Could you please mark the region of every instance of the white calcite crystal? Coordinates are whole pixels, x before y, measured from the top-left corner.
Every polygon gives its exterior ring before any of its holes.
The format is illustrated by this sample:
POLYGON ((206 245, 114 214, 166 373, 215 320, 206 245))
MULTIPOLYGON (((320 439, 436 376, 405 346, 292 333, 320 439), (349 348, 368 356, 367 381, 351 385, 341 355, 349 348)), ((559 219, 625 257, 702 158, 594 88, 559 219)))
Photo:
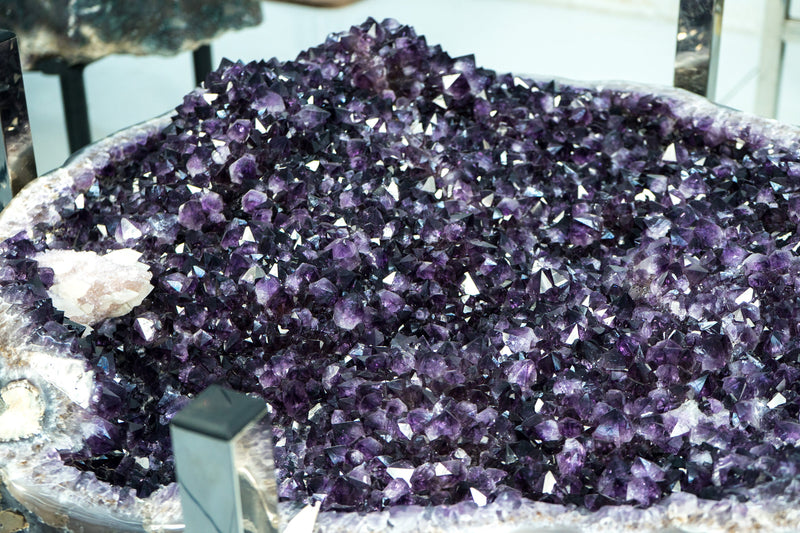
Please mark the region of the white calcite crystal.
POLYGON ((54 273, 54 282, 48 291, 55 307, 64 312, 65 316, 74 322, 87 326, 95 324, 104 319, 121 316, 129 312, 143 301, 153 288, 150 282, 152 275, 145 264, 139 262, 142 253, 132 249, 119 249, 103 255, 90 251, 51 250, 35 256, 40 265, 51 268, 54 273))

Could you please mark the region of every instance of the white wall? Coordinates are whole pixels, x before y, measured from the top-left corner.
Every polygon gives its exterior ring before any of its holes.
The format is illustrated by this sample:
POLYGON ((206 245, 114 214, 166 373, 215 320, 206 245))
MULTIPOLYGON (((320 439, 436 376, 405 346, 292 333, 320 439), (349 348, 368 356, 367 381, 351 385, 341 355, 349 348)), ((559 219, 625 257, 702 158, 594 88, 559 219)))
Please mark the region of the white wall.
MULTIPOLYGON (((263 3, 265 21, 261 26, 222 36, 213 46, 214 64, 224 57, 247 60, 267 58, 291 59, 304 48, 321 43, 330 32, 343 30, 371 16, 379 20, 389 16, 410 25, 455 56, 474 53, 479 64, 496 70, 584 79, 617 79, 671 85, 678 0, 363 0, 341 9, 319 9, 278 2, 263 3)), ((88 66, 85 73, 93 138, 98 138, 176 107, 194 84, 190 53, 172 57, 151 57, 111 56, 88 66)), ((722 104, 750 111, 754 105, 762 0, 726 0, 717 98, 722 104)), ((25 75, 37 162, 40 173, 60 165, 68 154, 57 78, 32 72, 25 75)), ((800 105, 787 97, 782 100, 779 118, 800 123, 800 105)), ((800 69, 786 69, 783 95, 800 86, 800 69)), ((800 49, 787 55, 800 61, 800 49)))

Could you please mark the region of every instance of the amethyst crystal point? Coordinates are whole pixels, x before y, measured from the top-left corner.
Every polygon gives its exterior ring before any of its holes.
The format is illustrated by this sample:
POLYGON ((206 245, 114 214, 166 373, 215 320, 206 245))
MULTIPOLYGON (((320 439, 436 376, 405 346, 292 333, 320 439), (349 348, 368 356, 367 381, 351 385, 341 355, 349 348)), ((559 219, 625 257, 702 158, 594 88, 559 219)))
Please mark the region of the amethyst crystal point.
POLYGON ((337 302, 334 307, 333 318, 333 322, 339 327, 345 330, 353 330, 363 322, 364 315, 362 307, 359 301, 353 298, 343 299, 337 302))
POLYGON ((594 510, 611 505, 657 509, 687 502, 759 498, 778 484, 797 484, 800 400, 797 332, 798 220, 800 160, 796 150, 682 111, 680 100, 628 90, 591 89, 534 81, 481 69, 469 57, 454 59, 397 23, 368 21, 289 62, 225 63, 181 104, 164 131, 98 158, 90 177, 83 168, 75 191, 56 200, 60 220, 42 220, 0 245, 0 298, 27 315, 26 343, 66 350, 92 371, 87 388, 98 430, 79 445, 63 446, 59 462, 113 486, 146 497, 174 479, 166 429, 170 419, 188 399, 214 382, 263 397, 272 408, 280 496, 299 503, 321 493, 325 510, 370 511, 407 504, 477 506, 538 501, 594 510), (74 249, 104 254, 122 247, 136 248, 156 287, 138 307, 82 329, 64 317, 49 293, 61 266, 39 264, 36 258, 49 250, 74 249))

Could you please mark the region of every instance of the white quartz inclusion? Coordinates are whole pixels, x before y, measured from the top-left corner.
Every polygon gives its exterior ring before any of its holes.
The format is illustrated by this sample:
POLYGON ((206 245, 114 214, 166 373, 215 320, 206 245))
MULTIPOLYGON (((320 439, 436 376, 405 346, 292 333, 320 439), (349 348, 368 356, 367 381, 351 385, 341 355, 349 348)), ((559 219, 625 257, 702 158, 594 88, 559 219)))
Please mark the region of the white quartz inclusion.
POLYGON ((384 284, 389 285, 393 283, 396 276, 396 271, 392 271, 382 280, 384 284))
POLYGON ((133 223, 126 218, 122 218, 119 225, 116 235, 118 241, 123 242, 131 240, 139 239, 143 234, 133 223))
POLYGON ((39 392, 27 379, 8 383, 0 392, 0 442, 17 440, 35 435, 41 430, 44 413, 44 405, 39 392))
POLYGON ((397 182, 394 180, 392 180, 386 188, 387 192, 393 197, 395 201, 399 201, 400 197, 399 188, 397 182))
POLYGON ((677 162, 677 158, 676 149, 674 143, 668 146, 665 150, 662 156, 662 162, 677 162))
POLYGON ((571 345, 580 340, 580 331, 578 325, 576 325, 578 324, 574 325, 567 339, 566 340, 566 344, 571 345))
POLYGON ((420 188, 423 191, 432 194, 436 192, 436 184, 434 176, 429 176, 420 188))
MULTIPOLYGON (((693 430, 701 423, 709 423, 715 427, 728 426, 730 422, 730 414, 727 410, 723 409, 708 416, 700 410, 696 400, 687 400, 677 408, 666 412, 662 415, 665 427, 670 431, 670 438, 690 434, 694 435, 693 430)), ((695 443, 694 438, 691 442, 695 443)))
POLYGON ((318 502, 315 501, 310 504, 303 507, 289 522, 284 530, 290 532, 309 532, 315 530, 317 519, 321 506, 318 502))
POLYGON ((467 295, 472 296, 476 296, 480 294, 480 292, 471 276, 467 272, 461 285, 462 292, 467 295))
POLYGON ((471 496, 474 502, 480 507, 487 505, 487 497, 481 492, 477 489, 471 486, 470 490, 471 496))
POLYGON ((88 408, 91 402, 94 378, 93 372, 87 371, 85 360, 62 357, 43 351, 28 352, 26 359, 30 366, 31 370, 59 389, 74 403, 84 408, 88 408))
POLYGON ((406 438, 410 440, 413 436, 413 431, 410 425, 410 424, 403 422, 399 422, 398 427, 400 431, 406 438))
POLYGON ((452 473, 444 464, 440 463, 436 463, 434 466, 434 472, 436 476, 445 476, 452 475, 452 473))
POLYGON ((411 483, 411 478, 414 472, 414 468, 387 467, 386 472, 394 479, 402 479, 406 481, 410 486, 411 483))
POLYGON ((449 89, 461 75, 461 73, 456 73, 454 74, 450 74, 442 76, 443 85, 445 90, 449 89))
POLYGON ((552 472, 547 471, 544 478, 542 492, 546 494, 552 494, 554 489, 556 485, 556 479, 552 472))
POLYGON ((124 315, 140 304, 153 288, 150 282, 152 276, 145 264, 139 262, 142 253, 132 249, 118 249, 103 255, 90 251, 51 250, 38 254, 35 258, 41 266, 51 268, 54 273, 54 282, 48 291, 55 307, 64 312, 65 316, 75 322, 89 327, 105 319, 124 315))
POLYGON ((152 341, 155 335, 156 329, 154 321, 148 318, 140 317, 136 319, 135 324, 143 339, 148 342, 152 341))
POLYGON ((534 409, 536 413, 538 413, 544 405, 544 402, 540 399, 542 398, 538 398, 535 403, 534 405, 534 409))
POLYGON ((754 294, 754 290, 750 287, 740 294, 735 300, 735 304, 740 305, 752 302, 754 294))
POLYGON ((250 227, 246 226, 240 239, 239 244, 241 245, 246 242, 256 242, 255 238, 250 227))
POLYGON ((767 403, 767 408, 773 409, 777 407, 786 403, 787 401, 785 397, 779 392, 767 403))

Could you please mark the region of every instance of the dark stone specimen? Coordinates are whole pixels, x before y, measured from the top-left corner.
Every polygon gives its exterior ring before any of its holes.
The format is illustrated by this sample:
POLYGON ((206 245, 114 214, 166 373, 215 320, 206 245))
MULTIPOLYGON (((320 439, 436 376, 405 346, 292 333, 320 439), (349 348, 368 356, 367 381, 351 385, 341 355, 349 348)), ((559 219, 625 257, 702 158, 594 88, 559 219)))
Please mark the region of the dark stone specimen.
POLYGON ((259 24, 261 20, 261 6, 257 0, 76 0, 7 0, 0 5, 0 18, 4 27, 17 33, 20 38, 23 68, 49 70, 59 67, 87 63, 115 53, 171 55, 207 44, 222 32, 259 24))

